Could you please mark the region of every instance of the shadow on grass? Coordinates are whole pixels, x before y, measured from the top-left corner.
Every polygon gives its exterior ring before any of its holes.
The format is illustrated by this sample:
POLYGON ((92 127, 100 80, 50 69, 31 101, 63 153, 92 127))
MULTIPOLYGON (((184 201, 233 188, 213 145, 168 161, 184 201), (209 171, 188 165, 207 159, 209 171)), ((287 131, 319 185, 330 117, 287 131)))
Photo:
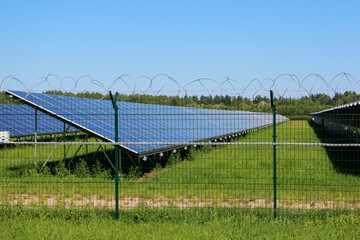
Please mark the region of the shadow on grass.
MULTIPOLYGON (((328 156, 337 172, 344 174, 352 175, 356 176, 360 176, 360 148, 356 147, 325 147, 328 156)), ((357 143, 350 139, 345 135, 332 133, 327 130, 323 126, 314 124, 312 121, 309 121, 309 124, 313 129, 318 138, 323 143, 357 143)))
MULTIPOLYGON (((115 175, 115 152, 113 148, 111 150, 107 150, 94 152, 90 152, 86 154, 78 154, 75 156, 70 156, 65 159, 58 154, 54 154, 44 167, 45 161, 45 157, 35 165, 35 160, 26 163, 22 163, 16 166, 12 166, 7 169, 17 176, 31 176, 31 174, 35 174, 52 175, 62 177, 70 175, 73 175, 77 177, 100 177, 109 179, 113 179, 115 175)), ((161 158, 158 153, 147 157, 145 162, 144 158, 123 150, 122 149, 120 158, 119 167, 120 173, 124 175, 126 178, 133 179, 139 178, 144 174, 156 170, 164 168, 168 166, 177 164, 185 159, 190 160, 192 151, 181 150, 174 154, 170 151, 162 154, 161 158)))
MULTIPOLYGON (((63 177, 71 174, 80 177, 91 177, 102 176, 106 178, 113 179, 115 172, 114 168, 115 162, 115 153, 113 149, 111 150, 106 150, 105 153, 101 151, 94 152, 90 152, 86 154, 79 154, 75 156, 70 156, 64 159, 64 158, 57 156, 52 156, 49 161, 45 164, 45 159, 35 164, 35 160, 25 164, 21 164, 7 168, 18 176, 24 176, 33 173, 41 173, 45 175, 53 175, 63 177)), ((131 158, 135 157, 122 152, 121 157, 121 162, 118 166, 122 173, 127 174, 131 171, 134 160, 131 158)))

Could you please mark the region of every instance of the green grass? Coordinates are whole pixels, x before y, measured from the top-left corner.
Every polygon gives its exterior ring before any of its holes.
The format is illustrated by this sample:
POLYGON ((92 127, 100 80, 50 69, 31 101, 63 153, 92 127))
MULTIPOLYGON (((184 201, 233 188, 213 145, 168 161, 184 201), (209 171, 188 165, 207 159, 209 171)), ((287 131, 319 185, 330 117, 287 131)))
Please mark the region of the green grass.
MULTIPOLYGON (((179 186, 174 187, 174 195, 182 191, 181 185, 189 185, 207 190, 202 192, 199 189, 199 194, 205 194, 210 197, 220 196, 238 198, 271 198, 272 194, 273 172, 273 146, 227 146, 218 148, 205 154, 197 154, 194 161, 188 162, 172 168, 157 175, 148 181, 152 183, 175 183, 179 186)), ((277 146, 278 192, 280 199, 303 199, 304 195, 308 194, 308 200, 358 200, 357 193, 359 189, 359 176, 348 175, 337 172, 333 166, 324 148, 317 146, 277 146)), ((290 121, 278 126, 278 142, 310 142, 319 143, 320 141, 306 121, 290 121)), ((267 128, 252 133, 239 141, 243 142, 272 142, 272 128, 267 128)), ((184 189, 182 194, 186 194, 188 189, 184 189)))
POLYGON ((206 208, 182 210, 170 209, 137 209, 121 212, 119 221, 114 220, 111 214, 93 210, 83 211, 56 210, 40 209, 35 211, 19 207, 6 208, 0 211, 0 239, 149 239, 268 239, 357 239, 360 233, 360 215, 358 211, 346 212, 340 212, 334 216, 325 211, 315 216, 291 217, 287 216, 276 220, 270 219, 256 209, 251 210, 251 214, 239 209, 222 209, 206 208))
MULTIPOLYGON (((145 175, 140 181, 135 178, 122 178, 120 186, 121 207, 133 207, 143 204, 154 204, 182 207, 210 206, 261 207, 272 207, 273 195, 273 146, 219 146, 213 149, 206 147, 201 150, 192 151, 183 162, 176 155, 171 157, 170 163, 164 168, 160 165, 151 172, 145 175)), ((277 146, 277 183, 279 207, 289 208, 329 208, 358 207, 360 187, 360 179, 358 175, 343 173, 334 167, 325 148, 317 146, 277 146)), ((94 203, 93 197, 104 200, 112 208, 111 202, 114 198, 114 181, 107 173, 99 170, 96 174, 88 169, 79 169, 69 174, 65 171, 63 176, 50 174, 48 171, 34 172, 34 148, 29 146, 22 146, 15 149, 4 149, 0 151, 1 164, 0 169, 1 183, 0 187, 2 199, 12 202, 27 200, 27 204, 36 204, 56 199, 59 204, 65 204, 68 199, 82 201, 81 205, 94 203)), ((288 121, 277 126, 277 142, 308 142, 319 143, 317 136, 307 121, 288 121)), ((234 141, 245 142, 272 142, 272 127, 250 132, 246 137, 239 138, 234 141)), ((39 158, 43 163, 53 150, 46 146, 39 146, 39 158)), ((60 147, 50 162, 58 161, 62 156, 63 152, 60 147)), ((67 156, 73 155, 77 148, 71 146, 67 156)), ((89 146, 86 152, 90 153, 95 150, 96 146, 89 146)))

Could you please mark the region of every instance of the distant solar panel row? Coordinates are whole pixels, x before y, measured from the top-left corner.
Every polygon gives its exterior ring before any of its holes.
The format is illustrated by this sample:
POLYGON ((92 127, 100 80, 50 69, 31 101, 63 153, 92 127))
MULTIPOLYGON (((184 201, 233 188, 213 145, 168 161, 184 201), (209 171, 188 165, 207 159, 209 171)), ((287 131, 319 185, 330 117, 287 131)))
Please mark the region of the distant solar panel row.
POLYGON ((359 108, 360 104, 360 101, 355 101, 357 102, 354 102, 342 105, 328 109, 323 110, 319 112, 313 113, 310 114, 312 115, 316 115, 325 114, 333 112, 340 110, 347 109, 359 108))
MULTIPOLYGON (((0 104, 0 131, 9 131, 11 137, 18 137, 34 135, 35 133, 35 116, 35 109, 26 105, 10 105, 0 104)), ((64 132, 64 123, 44 113, 38 112, 37 119, 37 134, 48 134, 59 133, 64 132)), ((72 127, 67 131, 79 131, 72 127)))
POLYGON ((350 134, 355 134, 358 136, 360 124, 360 101, 356 101, 358 102, 354 102, 342 105, 314 113, 311 113, 313 120, 316 124, 321 125, 325 127, 331 131, 336 131, 336 130, 340 133, 344 134, 344 132, 353 132, 350 134))
MULTIPOLYGON (((248 130, 265 126, 272 124, 272 115, 268 113, 259 113, 243 111, 232 111, 194 108, 123 102, 118 102, 119 112, 119 129, 118 133, 120 142, 174 142, 178 143, 214 139, 233 135, 248 130)), ((35 93, 29 93, 17 91, 7 91, 7 93, 29 105, 36 108, 77 128, 111 142, 115 142, 114 113, 111 101, 103 100, 86 99, 35 93)), ((136 153, 142 154, 168 147, 167 145, 126 145, 125 143, 124 147, 136 153)), ((277 124, 289 119, 277 114, 277 124)))

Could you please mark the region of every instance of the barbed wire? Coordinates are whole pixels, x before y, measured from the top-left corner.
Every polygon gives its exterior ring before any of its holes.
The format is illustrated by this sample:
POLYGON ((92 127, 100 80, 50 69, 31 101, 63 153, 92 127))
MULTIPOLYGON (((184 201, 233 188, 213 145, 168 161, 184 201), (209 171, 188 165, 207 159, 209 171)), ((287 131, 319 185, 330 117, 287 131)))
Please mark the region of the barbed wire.
POLYGON ((134 77, 127 74, 123 74, 115 78, 107 88, 105 81, 98 80, 89 75, 84 75, 78 78, 70 76, 60 77, 55 74, 48 74, 44 77, 37 78, 28 85, 23 81, 12 75, 4 77, 0 82, 0 92, 7 90, 18 90, 25 91, 29 93, 36 92, 42 92, 51 90, 56 91, 61 91, 65 94, 92 92, 97 92, 105 95, 110 91, 117 92, 127 95, 149 95, 158 96, 162 95, 173 96, 192 96, 196 95, 215 96, 222 96, 226 95, 253 98, 258 95, 267 97, 269 90, 273 90, 276 97, 286 97, 297 98, 319 94, 325 94, 329 96, 333 96, 337 93, 348 93, 348 95, 360 91, 360 80, 349 74, 344 72, 327 79, 319 74, 313 73, 301 78, 293 74, 280 74, 274 78, 254 79, 247 81, 241 81, 227 77, 220 80, 216 80, 209 78, 200 78, 193 80, 186 84, 182 84, 174 78, 166 74, 159 74, 153 77, 143 76, 134 77))

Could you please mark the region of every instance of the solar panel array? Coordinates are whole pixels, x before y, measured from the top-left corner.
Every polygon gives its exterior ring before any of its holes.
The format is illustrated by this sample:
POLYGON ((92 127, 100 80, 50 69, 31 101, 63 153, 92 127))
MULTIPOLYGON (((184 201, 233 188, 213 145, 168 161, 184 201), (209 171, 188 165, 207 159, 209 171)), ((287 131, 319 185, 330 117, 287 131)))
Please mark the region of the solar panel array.
POLYGON ((360 143, 360 128, 359 130, 360 122, 360 118, 359 114, 360 110, 360 101, 357 101, 339 106, 314 113, 311 113, 313 120, 315 124, 320 125, 326 129, 329 135, 336 136, 336 141, 340 143, 340 142, 347 143, 350 141, 354 143, 360 143))
MULTIPOLYGON (((268 113, 264 113, 241 111, 231 111, 171 106, 125 102, 118 102, 119 112, 119 142, 174 142, 178 143, 216 139, 228 136, 232 136, 238 133, 272 124, 272 114, 268 113)), ((29 93, 17 91, 7 91, 7 93, 29 105, 38 109, 77 128, 101 138, 106 141, 115 142, 114 112, 111 101, 105 100, 99 100, 35 93, 29 93)), ((124 147, 136 153, 144 154, 164 148, 169 147, 168 145, 129 145, 123 144, 124 147)), ((289 119, 277 114, 277 124, 289 119)))
MULTIPOLYGON (((51 134, 64 132, 64 123, 44 113, 38 112, 36 121, 35 109, 27 105, 12 105, 0 104, 0 131, 9 131, 11 137, 20 137, 34 135, 35 133, 35 125, 37 121, 37 135, 38 134, 51 134)), ((67 132, 79 131, 72 127, 67 132)))
POLYGON ((323 110, 319 112, 313 113, 310 114, 312 115, 316 115, 325 114, 337 111, 338 110, 348 109, 355 108, 360 106, 360 101, 355 101, 357 102, 354 102, 342 105, 328 109, 323 110))

